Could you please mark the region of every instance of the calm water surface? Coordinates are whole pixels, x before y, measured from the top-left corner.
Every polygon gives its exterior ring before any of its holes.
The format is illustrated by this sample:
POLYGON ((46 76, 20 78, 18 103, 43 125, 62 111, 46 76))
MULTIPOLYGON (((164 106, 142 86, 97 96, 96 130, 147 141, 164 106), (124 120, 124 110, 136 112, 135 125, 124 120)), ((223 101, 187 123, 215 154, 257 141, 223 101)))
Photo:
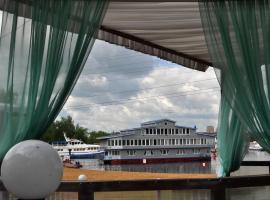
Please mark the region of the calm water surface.
MULTIPOLYGON (((120 171, 141 172, 175 173, 218 173, 219 163, 213 159, 209 162, 205 162, 205 166, 202 162, 183 162, 179 163, 159 164, 135 165, 104 165, 98 160, 78 160, 83 164, 83 168, 87 169, 120 171)), ((95 193, 95 200, 164 200, 206 200, 210 199, 210 190, 184 190, 182 191, 153 191, 131 192, 109 192, 95 193)), ((230 189, 226 191, 229 200, 263 200, 270 199, 270 187, 255 187, 236 189, 230 189)), ((265 174, 269 173, 268 167, 255 167, 243 166, 236 172, 232 173, 232 176, 244 175, 248 175, 265 174)), ((267 152, 254 151, 250 151, 246 156, 244 160, 270 160, 270 156, 267 152)))

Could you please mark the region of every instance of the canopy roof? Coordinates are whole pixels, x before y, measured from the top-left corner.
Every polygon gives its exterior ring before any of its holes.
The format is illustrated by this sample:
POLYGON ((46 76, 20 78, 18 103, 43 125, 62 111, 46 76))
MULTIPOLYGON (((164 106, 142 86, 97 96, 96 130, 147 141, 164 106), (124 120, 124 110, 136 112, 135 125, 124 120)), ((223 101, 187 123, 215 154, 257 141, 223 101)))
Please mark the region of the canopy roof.
MULTIPOLYGON (((212 65, 208 53, 201 22, 198 2, 194 0, 172 0, 168 2, 159 0, 140 0, 136 1, 128 0, 111 0, 109 4, 108 9, 98 35, 99 39, 137 51, 158 57, 184 66, 190 68, 202 71, 206 71, 207 67, 212 65)), ((29 10, 32 0, 15 0, 21 3, 19 7, 19 15, 27 17, 31 17, 29 10)), ((3 8, 5 0, 0 0, 0 8, 3 8)), ((79 16, 74 16, 73 20, 78 20, 79 16)), ((5 10, 13 10, 13 8, 5 8, 5 10)))
POLYGON ((108 9, 99 32, 98 38, 114 44, 120 45, 140 52, 159 57, 163 59, 177 63, 186 67, 202 71, 205 71, 211 64, 205 40, 200 17, 199 7, 199 3, 195 1, 172 1, 168 2, 156 1, 138 1, 134 2, 130 1, 122 1, 112 0, 109 4, 108 9))

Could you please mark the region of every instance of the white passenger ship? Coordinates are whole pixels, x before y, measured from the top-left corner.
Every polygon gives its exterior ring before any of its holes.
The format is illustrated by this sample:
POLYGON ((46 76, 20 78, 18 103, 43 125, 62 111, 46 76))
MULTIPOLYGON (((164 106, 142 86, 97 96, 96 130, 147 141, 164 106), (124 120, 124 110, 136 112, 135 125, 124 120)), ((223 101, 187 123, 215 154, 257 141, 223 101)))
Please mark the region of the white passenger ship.
POLYGON ((80 140, 67 138, 65 134, 64 135, 66 141, 58 141, 52 142, 52 145, 54 149, 56 149, 60 157, 64 157, 68 156, 72 159, 92 158, 98 158, 102 159, 104 156, 104 150, 101 149, 100 145, 86 144, 80 140))
POLYGON ((203 132, 196 132, 196 127, 177 126, 175 121, 168 119, 161 119, 159 120, 151 121, 142 123, 141 127, 127 130, 123 130, 118 133, 114 133, 108 136, 103 137, 99 137, 101 145, 105 150, 104 164, 144 164, 172 162, 193 161, 204 161, 211 160, 211 151, 214 147, 216 134, 211 134, 203 132))

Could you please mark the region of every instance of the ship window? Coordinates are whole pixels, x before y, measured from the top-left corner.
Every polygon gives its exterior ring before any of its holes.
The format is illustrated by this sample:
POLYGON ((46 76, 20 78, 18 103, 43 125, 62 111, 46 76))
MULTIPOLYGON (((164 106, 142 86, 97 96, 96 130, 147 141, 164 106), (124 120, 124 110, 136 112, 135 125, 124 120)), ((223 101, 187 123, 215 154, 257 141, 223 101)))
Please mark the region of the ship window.
POLYGON ((164 145, 164 139, 161 139, 161 145, 164 145))
POLYGON ((190 133, 190 129, 189 128, 186 130, 188 135, 190 133))
POLYGON ((142 140, 142 145, 145 145, 145 140, 142 140))
POLYGON ((193 149, 193 153, 195 154, 199 154, 200 153, 200 149, 193 149))
POLYGON ((177 151, 177 155, 181 155, 185 154, 185 153, 184 149, 180 149, 177 151))
POLYGON ((90 148, 87 149, 90 150, 90 148))
POLYGON ((161 152, 162 155, 167 155, 169 151, 170 150, 166 150, 165 149, 161 150, 161 152))
POLYGON ((136 151, 134 150, 128 150, 127 152, 128 156, 135 156, 136 155, 136 151))

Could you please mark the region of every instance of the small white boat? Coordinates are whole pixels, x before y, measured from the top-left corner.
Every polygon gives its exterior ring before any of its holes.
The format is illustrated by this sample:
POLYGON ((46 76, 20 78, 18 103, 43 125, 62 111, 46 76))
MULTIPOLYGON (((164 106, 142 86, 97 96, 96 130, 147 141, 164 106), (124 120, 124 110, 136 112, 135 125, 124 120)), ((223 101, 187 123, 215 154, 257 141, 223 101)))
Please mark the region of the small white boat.
POLYGON ((52 142, 52 146, 58 153, 61 158, 69 156, 71 160, 72 159, 89 158, 98 158, 102 159, 104 156, 104 150, 101 149, 100 145, 86 144, 80 140, 74 139, 72 139, 68 138, 64 133, 65 141, 58 141, 52 142))
POLYGON ((250 141, 249 150, 256 151, 261 151, 264 149, 255 141, 251 142, 250 141))

